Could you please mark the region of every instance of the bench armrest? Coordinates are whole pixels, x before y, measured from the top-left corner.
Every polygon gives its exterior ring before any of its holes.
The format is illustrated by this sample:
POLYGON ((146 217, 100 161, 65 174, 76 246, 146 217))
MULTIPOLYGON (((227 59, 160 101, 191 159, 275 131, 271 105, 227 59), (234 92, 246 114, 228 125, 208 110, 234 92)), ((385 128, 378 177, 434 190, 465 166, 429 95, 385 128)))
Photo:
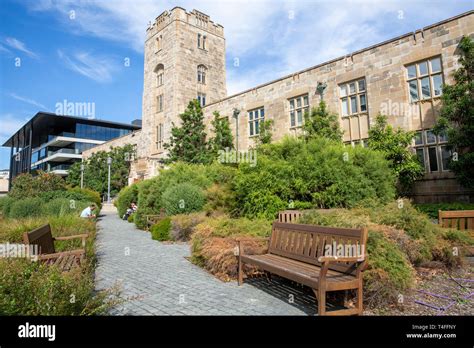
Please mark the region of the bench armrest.
POLYGON ((57 237, 52 238, 55 240, 62 241, 76 239, 81 238, 82 240, 82 247, 85 247, 86 242, 86 238, 90 235, 86 234, 82 234, 78 235, 67 236, 57 237))
POLYGON ((318 258, 318 261, 322 263, 320 274, 320 279, 324 284, 326 281, 326 277, 329 267, 330 263, 336 262, 353 262, 358 264, 355 270, 356 272, 356 276, 358 279, 361 275, 361 272, 366 269, 367 265, 367 259, 365 255, 362 255, 358 257, 348 257, 326 256, 322 256, 318 258))

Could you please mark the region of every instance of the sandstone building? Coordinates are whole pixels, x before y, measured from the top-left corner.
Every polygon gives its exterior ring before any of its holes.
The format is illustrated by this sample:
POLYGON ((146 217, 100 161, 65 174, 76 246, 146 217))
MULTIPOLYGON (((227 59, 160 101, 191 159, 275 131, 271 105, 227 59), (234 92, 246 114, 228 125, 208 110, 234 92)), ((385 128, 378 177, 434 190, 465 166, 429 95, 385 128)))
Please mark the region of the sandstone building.
POLYGON ((379 112, 387 115, 392 126, 418 131, 412 146, 424 164, 426 175, 415 185, 413 196, 418 202, 433 202, 445 200, 473 200, 474 194, 460 187, 446 166, 451 153, 446 148, 446 138, 434 135, 431 131, 439 110, 442 83, 453 83, 452 74, 458 67, 457 45, 463 36, 474 36, 474 10, 466 13, 292 74, 231 96, 226 94, 225 43, 223 27, 211 21, 207 15, 195 10, 188 12, 178 6, 169 11, 163 12, 147 30, 145 47, 144 82, 142 113, 142 130, 96 147, 84 153, 86 157, 94 152, 129 143, 137 144, 137 157, 132 166, 131 181, 154 176, 162 165, 160 160, 167 156, 162 145, 169 140, 172 122, 178 123, 178 115, 183 112, 191 99, 200 99, 208 127, 215 111, 228 118, 235 138, 238 127, 238 148, 243 151, 254 145, 261 120, 274 119, 273 139, 277 140, 288 134, 298 134, 301 128, 304 112, 317 105, 322 96, 331 111, 339 114, 345 142, 354 146, 366 144, 370 125, 379 112), (236 121, 233 117, 234 110, 241 111, 236 121), (317 86, 326 86, 322 95, 317 86))

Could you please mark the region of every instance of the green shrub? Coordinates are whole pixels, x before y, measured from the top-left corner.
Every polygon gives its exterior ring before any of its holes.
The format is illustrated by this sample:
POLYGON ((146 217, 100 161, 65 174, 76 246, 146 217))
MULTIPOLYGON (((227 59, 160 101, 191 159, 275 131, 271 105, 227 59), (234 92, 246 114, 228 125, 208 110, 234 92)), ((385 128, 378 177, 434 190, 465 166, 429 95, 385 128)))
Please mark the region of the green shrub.
POLYGON ((166 215, 173 215, 193 212, 196 211, 200 211, 203 207, 205 200, 204 194, 198 186, 188 183, 182 183, 168 188, 162 195, 162 205, 166 211, 166 215))
POLYGON ((38 216, 42 214, 43 204, 42 200, 39 198, 31 198, 25 199, 16 200, 12 205, 9 213, 9 217, 14 218, 21 218, 33 216, 38 216))
POLYGON ((120 191, 117 199, 115 202, 116 206, 118 210, 119 217, 122 217, 130 206, 132 202, 133 202, 137 203, 138 197, 138 185, 136 184, 132 184, 132 185, 125 187, 120 191))
POLYGON ((367 271, 363 273, 364 277, 364 281, 366 302, 371 306, 379 306, 396 301, 398 295, 412 286, 414 279, 414 274, 412 266, 406 256, 395 243, 389 240, 382 234, 378 232, 373 232, 369 230, 367 245, 369 267, 367 271))
POLYGON ((64 180, 60 176, 50 173, 42 172, 40 171, 35 177, 28 173, 18 175, 12 182, 12 187, 9 194, 12 197, 18 199, 22 199, 30 197, 38 197, 43 193, 51 191, 64 190, 66 189, 66 185, 64 180))
POLYGON ((452 202, 454 203, 441 203, 431 204, 427 203, 425 204, 415 204, 414 206, 417 210, 426 214, 432 219, 438 219, 438 211, 440 210, 444 211, 461 210, 474 210, 474 203, 452 202))
POLYGON ((57 198, 43 204, 43 210, 42 214, 49 216, 61 216, 69 214, 74 214, 79 215, 81 211, 93 202, 87 201, 77 201, 73 199, 63 198, 57 198))
POLYGON ((39 196, 44 202, 48 202, 52 200, 60 198, 64 198, 69 200, 93 202, 99 209, 101 206, 101 199, 99 193, 89 189, 74 188, 70 188, 66 190, 60 190, 50 191, 44 192, 39 194, 39 196))
POLYGON ((395 179, 388 163, 380 153, 361 147, 354 148, 322 138, 313 139, 306 143, 300 140, 291 138, 286 138, 279 143, 260 146, 257 165, 241 164, 233 182, 233 189, 236 195, 235 208, 241 215, 249 217, 264 217, 272 220, 280 210, 288 208, 292 202, 308 203, 315 207, 325 208, 342 207, 354 207, 368 200, 377 200, 381 202, 387 202, 395 197, 395 179))
POLYGON ((160 241, 165 241, 170 240, 171 220, 172 219, 168 217, 163 219, 160 222, 156 224, 151 227, 151 231, 152 239, 160 241))
POLYGON ((110 307, 111 300, 106 292, 95 293, 93 277, 84 274, 80 267, 67 272, 61 272, 57 267, 29 261, 24 259, 0 259, 0 314, 5 315, 25 315, 29 316, 44 315, 53 315, 57 316, 105 314, 110 307), (73 294, 75 301, 70 301, 73 294))
POLYGON ((87 188, 82 188, 77 187, 73 188, 67 189, 66 198, 71 199, 73 199, 77 201, 86 201, 95 203, 99 210, 101 207, 101 203, 102 203, 100 194, 97 192, 87 188))
POLYGON ((0 197, 0 211, 4 217, 8 217, 10 212, 11 207, 15 201, 15 199, 9 196, 4 196, 6 197, 0 197))
POLYGON ((136 215, 132 214, 128 216, 127 220, 129 223, 133 223, 134 222, 134 218, 135 216, 136 215))

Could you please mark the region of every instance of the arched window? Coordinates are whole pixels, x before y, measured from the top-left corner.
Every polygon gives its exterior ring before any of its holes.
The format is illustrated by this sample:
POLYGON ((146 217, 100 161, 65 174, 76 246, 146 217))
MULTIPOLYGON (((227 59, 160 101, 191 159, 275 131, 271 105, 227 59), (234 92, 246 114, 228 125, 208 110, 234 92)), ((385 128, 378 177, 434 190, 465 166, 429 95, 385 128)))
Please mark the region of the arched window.
POLYGON ((206 50, 206 41, 207 37, 204 35, 202 39, 202 49, 206 50))
POLYGON ((154 71, 156 74, 157 83, 157 87, 162 86, 164 81, 164 68, 163 64, 158 64, 154 70, 154 71))
POLYGON ((203 65, 199 65, 197 68, 197 82, 201 84, 205 84, 206 82, 206 74, 207 68, 203 65))

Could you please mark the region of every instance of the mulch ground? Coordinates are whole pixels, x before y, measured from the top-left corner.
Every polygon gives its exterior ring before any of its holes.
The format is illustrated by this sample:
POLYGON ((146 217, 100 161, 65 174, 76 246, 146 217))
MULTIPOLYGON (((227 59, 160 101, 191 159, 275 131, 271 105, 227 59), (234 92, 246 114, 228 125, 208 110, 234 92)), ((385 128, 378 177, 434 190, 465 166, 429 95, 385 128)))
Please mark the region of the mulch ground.
POLYGON ((445 269, 417 268, 417 286, 399 297, 399 303, 387 308, 381 308, 374 310, 366 310, 363 315, 442 315, 474 315, 474 278, 472 266, 467 268, 454 270, 450 271, 445 269))

